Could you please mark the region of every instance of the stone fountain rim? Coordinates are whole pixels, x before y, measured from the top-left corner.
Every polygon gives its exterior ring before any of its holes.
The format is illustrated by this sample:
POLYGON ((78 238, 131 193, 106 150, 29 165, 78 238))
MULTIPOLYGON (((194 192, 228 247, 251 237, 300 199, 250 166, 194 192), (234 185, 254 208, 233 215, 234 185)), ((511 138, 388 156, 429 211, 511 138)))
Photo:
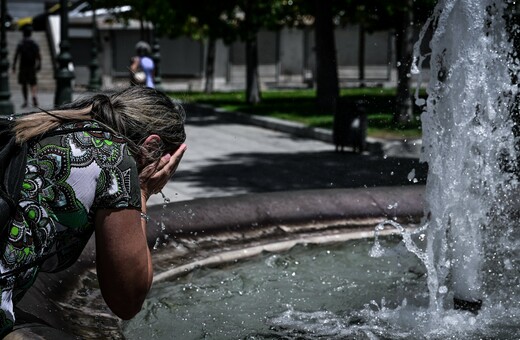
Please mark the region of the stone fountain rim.
MULTIPOLYGON (((166 226, 166 230, 159 225, 148 229, 148 243, 152 247, 158 238, 166 232, 173 237, 177 235, 210 235, 225 232, 245 232, 275 225, 283 225, 289 229, 310 221, 314 223, 337 223, 341 221, 359 221, 393 219, 400 222, 417 223, 423 215, 424 185, 409 185, 411 186, 344 189, 324 189, 248 194, 235 196, 199 199, 169 203, 165 209, 162 205, 149 207, 148 212, 153 221, 163 220, 166 226)), ((40 336, 51 338, 59 332, 71 332, 56 302, 65 299, 69 291, 78 285, 81 276, 93 267, 95 259, 94 243, 92 238, 76 264, 68 269, 58 273, 41 273, 35 283, 18 306, 26 312, 38 316, 50 326, 42 328, 48 333, 43 334, 39 324, 40 336)), ((23 330, 35 331, 35 324, 23 324, 23 330)))
MULTIPOLYGON (((336 220, 350 220, 382 217, 413 220, 423 216, 423 202, 424 184, 397 187, 352 188, 342 189, 317 189, 247 194, 213 198, 204 198, 166 204, 169 212, 165 213, 165 208, 161 205, 156 205, 149 208, 148 213, 154 221, 162 220, 168 222, 172 219, 170 226, 166 231, 175 234, 196 233, 214 233, 233 230, 244 230, 277 224, 296 225, 310 221, 317 222, 326 222, 336 220)), ((148 239, 153 242, 165 230, 152 224, 148 231, 148 239)))

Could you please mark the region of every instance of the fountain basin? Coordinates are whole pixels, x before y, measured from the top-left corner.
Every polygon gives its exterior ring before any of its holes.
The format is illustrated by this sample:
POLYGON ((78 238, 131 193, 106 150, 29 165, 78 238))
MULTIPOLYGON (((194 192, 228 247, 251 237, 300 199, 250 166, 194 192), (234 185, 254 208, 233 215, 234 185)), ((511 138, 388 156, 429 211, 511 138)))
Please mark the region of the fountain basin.
MULTIPOLYGON (((134 319, 123 323, 123 332, 127 339, 230 339, 365 339, 363 327, 374 334, 369 311, 376 312, 382 308, 397 309, 406 295, 409 305, 427 307, 428 296, 424 271, 419 260, 407 251, 400 241, 400 236, 389 236, 379 240, 394 256, 379 258, 367 257, 374 242, 365 232, 352 231, 335 235, 339 239, 312 237, 301 242, 284 251, 263 251, 245 259, 240 256, 224 263, 214 264, 210 262, 175 271, 168 271, 156 281, 141 312, 134 319)), ((248 256, 254 249, 249 247, 235 250, 235 254, 248 256)), ((385 335, 384 330, 381 326, 380 334, 385 335)), ((221 259, 226 260, 227 251, 221 259)))
MULTIPOLYGON (((154 223, 150 223, 148 237, 150 246, 156 248, 154 252, 155 282, 159 282, 168 277, 184 274, 194 268, 233 260, 240 256, 250 256, 263 251, 280 251, 301 243, 323 243, 348 239, 354 232, 363 238, 372 235, 374 226, 385 219, 392 219, 403 224, 417 224, 423 215, 423 199, 424 187, 419 184, 403 187, 383 187, 364 189, 336 189, 252 194, 230 197, 192 200, 150 207, 149 213, 154 223), (245 247, 256 250, 244 255, 240 250, 245 247)), ((66 271, 52 274, 42 273, 35 284, 18 306, 27 313, 38 316, 41 321, 28 317, 16 332, 32 332, 50 338, 58 331, 86 338, 105 337, 122 338, 121 323, 104 305, 96 285, 94 243, 90 242, 77 263, 66 271), (48 326, 42 327, 40 322, 45 322, 48 326)))

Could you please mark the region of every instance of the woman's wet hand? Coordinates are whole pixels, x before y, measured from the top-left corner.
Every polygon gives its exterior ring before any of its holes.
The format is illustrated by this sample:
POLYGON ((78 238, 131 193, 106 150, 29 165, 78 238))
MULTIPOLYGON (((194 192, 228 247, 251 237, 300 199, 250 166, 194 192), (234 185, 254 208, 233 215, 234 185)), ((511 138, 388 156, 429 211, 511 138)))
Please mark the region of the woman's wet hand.
POLYGON ((143 169, 140 175, 141 187, 142 194, 143 194, 147 200, 152 194, 160 192, 175 172, 181 160, 183 155, 187 148, 186 144, 182 144, 179 148, 171 153, 168 153, 162 156, 158 163, 154 163, 147 166, 143 169))

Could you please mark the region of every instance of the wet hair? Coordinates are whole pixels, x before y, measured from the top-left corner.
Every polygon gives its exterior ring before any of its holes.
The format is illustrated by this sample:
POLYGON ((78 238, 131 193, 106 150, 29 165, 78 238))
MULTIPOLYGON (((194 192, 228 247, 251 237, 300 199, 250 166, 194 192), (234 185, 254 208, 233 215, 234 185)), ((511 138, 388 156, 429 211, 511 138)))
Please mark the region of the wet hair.
POLYGON ((36 112, 28 115, 24 115, 16 118, 13 128, 18 142, 23 142, 56 128, 66 122, 76 121, 95 120, 127 140, 129 149, 136 159, 140 171, 143 167, 156 161, 167 152, 175 150, 184 142, 186 137, 184 128, 185 118, 185 112, 180 103, 172 99, 159 90, 141 86, 134 86, 111 93, 94 95, 90 97, 82 98, 51 111, 36 112), (153 134, 159 135, 161 141, 155 145, 142 145, 146 138, 153 134))

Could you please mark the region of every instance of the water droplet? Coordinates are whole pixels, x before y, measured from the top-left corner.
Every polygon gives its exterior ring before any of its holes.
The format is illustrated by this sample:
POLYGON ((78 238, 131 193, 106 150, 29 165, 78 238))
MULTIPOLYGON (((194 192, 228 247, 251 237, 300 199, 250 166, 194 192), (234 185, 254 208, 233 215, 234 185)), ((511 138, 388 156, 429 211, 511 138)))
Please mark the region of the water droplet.
POLYGON ((160 193, 161 194, 165 204, 163 207, 165 207, 166 203, 167 204, 171 202, 170 198, 168 198, 161 190, 160 193))
POLYGON ((513 266, 510 259, 505 259, 504 262, 504 268, 507 270, 512 270, 513 268, 513 266))
POLYGON ((421 106, 425 105, 426 101, 422 98, 417 98, 419 99, 416 99, 415 103, 417 106, 421 106))
POLYGON ((416 168, 412 169, 409 173, 407 177, 409 181, 413 181, 414 180, 416 175, 415 170, 415 169, 416 168))
POLYGON ((158 237, 155 242, 154 247, 153 245, 153 250, 157 250, 160 244, 160 237, 158 237))
MULTIPOLYGON (((397 202, 393 204, 389 204, 387 207, 387 209, 392 210, 390 209, 394 209, 398 207, 398 202, 397 202)), ((382 227, 381 230, 383 229, 382 227)))

